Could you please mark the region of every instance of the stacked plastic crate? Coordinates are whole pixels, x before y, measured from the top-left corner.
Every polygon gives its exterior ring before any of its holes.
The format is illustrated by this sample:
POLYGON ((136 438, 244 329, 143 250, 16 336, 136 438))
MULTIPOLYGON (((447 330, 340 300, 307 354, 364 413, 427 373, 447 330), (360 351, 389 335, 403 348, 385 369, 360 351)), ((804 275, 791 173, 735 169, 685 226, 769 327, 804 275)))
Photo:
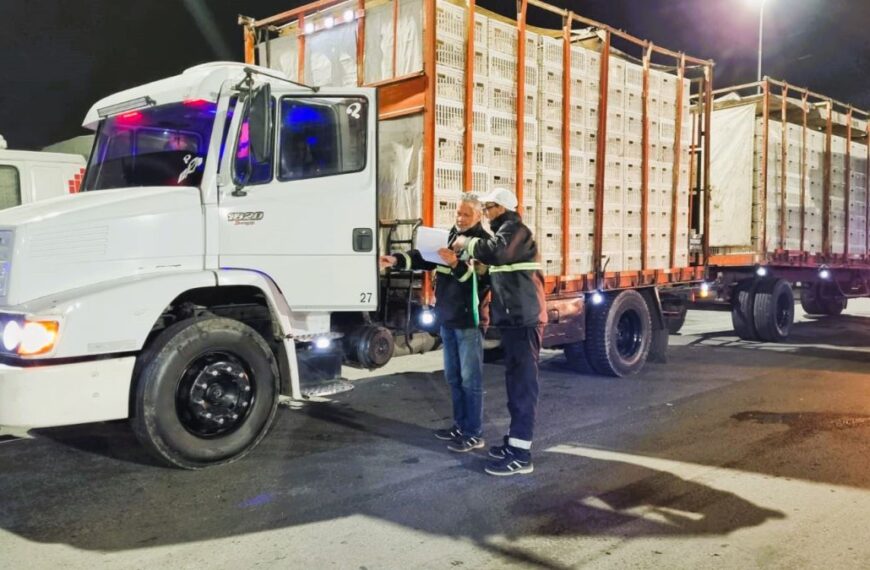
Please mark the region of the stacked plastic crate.
POLYGON ((543 36, 540 40, 535 54, 539 77, 538 93, 540 125, 538 155, 538 207, 540 214, 537 238, 545 273, 550 274, 560 274, 562 270, 562 172, 563 164, 562 135, 563 115, 562 111, 563 91, 562 79, 563 59, 561 39, 543 36))
MULTIPOLYGON (((867 247, 867 206, 868 194, 867 167, 868 149, 867 145, 853 142, 851 147, 850 158, 850 178, 851 182, 850 189, 849 212, 849 251, 850 257, 859 257, 868 254, 867 247)), ((858 127, 863 127, 866 133, 866 124, 860 122, 858 127)))
MULTIPOLYGON (((464 172, 465 90, 466 46, 467 44, 466 9, 442 0, 436 6, 436 65, 435 138, 436 152, 434 188, 435 192, 434 217, 435 226, 446 228, 453 226, 456 206, 465 187, 464 172)), ((476 49, 475 58, 474 96, 472 151, 472 184, 474 192, 485 192, 490 186, 488 163, 490 150, 486 109, 488 94, 486 76, 485 51, 476 49)), ((475 34, 479 37, 486 34, 486 19, 478 16, 475 21, 475 34)))

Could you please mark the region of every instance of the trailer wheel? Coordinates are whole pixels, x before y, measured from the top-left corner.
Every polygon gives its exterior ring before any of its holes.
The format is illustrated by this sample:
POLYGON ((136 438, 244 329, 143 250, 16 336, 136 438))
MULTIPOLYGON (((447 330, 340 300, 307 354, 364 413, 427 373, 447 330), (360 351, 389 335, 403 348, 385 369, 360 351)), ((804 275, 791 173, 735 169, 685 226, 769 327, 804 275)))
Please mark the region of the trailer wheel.
POLYGON ((771 279, 763 279, 757 289, 755 295, 753 312, 755 328, 761 340, 772 342, 784 342, 787 338, 794 320, 794 297, 792 289, 789 283, 782 279, 771 279))
POLYGON ((646 301, 640 293, 634 290, 626 290, 614 296, 607 295, 603 304, 591 308, 587 325, 587 356, 594 369, 600 374, 621 377, 637 373, 642 369, 647 359, 652 337, 652 325, 650 312, 646 301))
POLYGON ((837 296, 829 298, 822 299, 823 314, 831 316, 838 316, 846 309, 848 301, 845 297, 837 296))
POLYGON ((813 284, 801 290, 800 299, 801 305, 805 313, 812 315, 820 315, 825 313, 819 297, 820 287, 820 283, 813 283, 813 284))
POLYGON ((744 280, 736 286, 732 300, 731 314, 733 327, 738 337, 744 340, 758 340, 758 334, 755 327, 754 318, 754 298, 758 282, 754 280, 744 280))
POLYGON ((264 339, 253 328, 232 319, 213 317, 198 317, 176 323, 160 333, 138 359, 136 385, 133 396, 131 425, 137 438, 154 455, 165 464, 186 469, 197 469, 238 460, 248 453, 265 437, 275 417, 279 390, 279 372, 274 356, 264 339))
POLYGON ((580 374, 594 374, 595 370, 590 363, 586 353, 586 346, 585 342, 581 341, 564 345, 563 350, 567 363, 569 369, 580 374))
POLYGON ((685 323, 687 312, 687 306, 683 303, 679 303, 675 304, 664 304, 663 309, 668 312, 674 314, 665 316, 665 321, 669 334, 674 335, 678 334, 685 323))

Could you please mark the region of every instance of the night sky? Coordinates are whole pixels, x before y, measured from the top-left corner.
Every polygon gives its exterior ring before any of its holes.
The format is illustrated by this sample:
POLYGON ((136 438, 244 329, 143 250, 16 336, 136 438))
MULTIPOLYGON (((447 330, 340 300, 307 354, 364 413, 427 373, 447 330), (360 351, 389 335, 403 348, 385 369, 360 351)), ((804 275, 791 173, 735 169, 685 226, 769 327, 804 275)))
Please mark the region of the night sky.
MULTIPOLYGON (((236 22, 239 12, 259 19, 307 2, 291 0, 151 0, 0 0, 0 47, 3 87, 0 97, 0 132, 14 149, 36 149, 86 132, 79 126, 89 106, 99 98, 119 90, 178 73, 189 66, 213 60, 242 58, 242 32, 236 22)), ((870 0, 767 0, 765 11, 764 73, 865 108, 870 106, 870 0)), ((716 61, 715 83, 719 88, 756 79, 758 10, 748 0, 553 0, 552 4, 568 8, 661 45, 716 61)), ((478 0, 481 5, 509 16, 515 5, 514 0, 478 0)), ((560 22, 544 18, 540 10, 530 9, 530 24, 558 26, 560 22)))

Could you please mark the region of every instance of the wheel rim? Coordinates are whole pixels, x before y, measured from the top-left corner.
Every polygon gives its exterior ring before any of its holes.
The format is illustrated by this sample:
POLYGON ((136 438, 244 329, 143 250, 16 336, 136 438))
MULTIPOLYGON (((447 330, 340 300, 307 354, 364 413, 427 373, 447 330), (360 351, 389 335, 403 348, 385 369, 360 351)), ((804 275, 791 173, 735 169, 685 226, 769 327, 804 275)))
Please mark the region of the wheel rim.
POLYGON ((223 436, 236 430, 242 425, 252 409, 256 394, 249 365, 234 353, 219 351, 210 351, 196 358, 188 365, 181 377, 176 394, 176 409, 178 417, 185 429, 197 437, 208 438, 223 436))
POLYGON ((791 318, 791 312, 792 308, 786 295, 780 295, 777 300, 775 318, 777 327, 781 331, 785 331, 790 326, 791 318))
POLYGON ((619 318, 616 331, 616 347, 619 354, 624 358, 631 358, 638 352, 642 344, 643 339, 641 323, 641 319, 637 312, 631 310, 623 313, 619 318))

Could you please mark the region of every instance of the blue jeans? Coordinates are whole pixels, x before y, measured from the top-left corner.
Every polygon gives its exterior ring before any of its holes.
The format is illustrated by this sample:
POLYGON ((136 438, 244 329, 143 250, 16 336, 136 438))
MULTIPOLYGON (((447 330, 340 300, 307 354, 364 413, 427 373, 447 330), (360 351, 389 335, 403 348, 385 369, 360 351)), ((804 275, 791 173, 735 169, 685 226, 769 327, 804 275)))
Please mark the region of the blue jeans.
POLYGON ((443 343, 444 370, 446 379, 451 389, 454 422, 466 436, 480 436, 482 432, 483 389, 482 385, 483 367, 483 334, 478 328, 460 329, 441 327, 440 332, 443 343))

